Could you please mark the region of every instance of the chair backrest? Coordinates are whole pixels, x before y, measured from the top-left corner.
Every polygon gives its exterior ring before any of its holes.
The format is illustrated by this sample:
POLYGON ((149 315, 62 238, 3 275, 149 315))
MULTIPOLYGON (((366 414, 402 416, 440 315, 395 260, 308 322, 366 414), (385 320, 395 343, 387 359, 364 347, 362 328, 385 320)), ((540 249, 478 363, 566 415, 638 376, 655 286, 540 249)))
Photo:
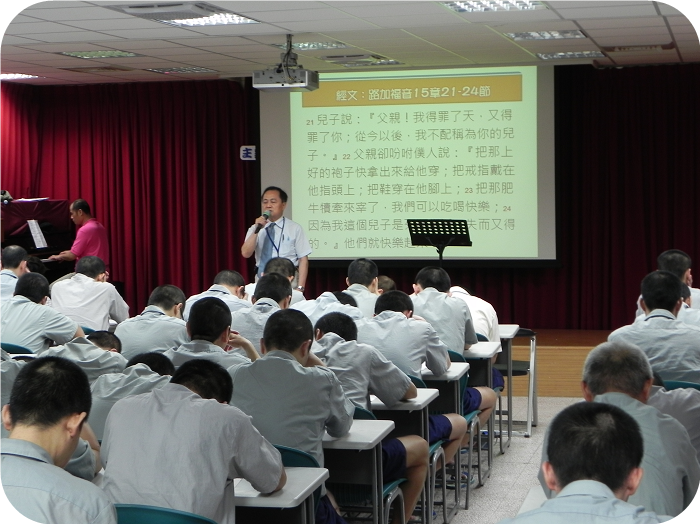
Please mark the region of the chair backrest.
POLYGON ((408 377, 410 378, 412 382, 416 387, 417 388, 427 388, 425 382, 420 378, 413 376, 409 375, 408 377))
POLYGON ((36 353, 31 350, 22 346, 4 342, 0 342, 0 347, 7 352, 11 354, 31 354, 36 353))
POLYGON ((354 414, 353 419, 366 420, 376 420, 376 416, 370 411, 359 406, 355 406, 355 410, 354 414))
POLYGON ((700 384, 698 383, 688 382, 684 381, 664 380, 664 386, 667 390, 671 390, 681 388, 693 388, 700 391, 700 384))
POLYGON ((96 330, 93 329, 85 326, 81 326, 81 328, 86 336, 87 335, 94 333, 96 330))
POLYGON ((217 522, 206 517, 178 510, 144 505, 128 504, 115 504, 118 524, 212 524, 217 522))
POLYGON ((489 341, 488 337, 484 336, 483 334, 477 333, 476 332, 477 341, 482 342, 487 342, 489 341))
MULTIPOLYGON (((449 359, 453 362, 466 362, 466 358, 460 353, 452 350, 448 350, 449 359)), ((463 399, 465 390, 467 386, 469 377, 469 372, 465 373, 460 379, 460 393, 463 399)))
POLYGON ((315 458, 309 454, 300 450, 280 445, 273 445, 281 452, 282 462, 285 467, 304 467, 319 468, 319 464, 315 458))

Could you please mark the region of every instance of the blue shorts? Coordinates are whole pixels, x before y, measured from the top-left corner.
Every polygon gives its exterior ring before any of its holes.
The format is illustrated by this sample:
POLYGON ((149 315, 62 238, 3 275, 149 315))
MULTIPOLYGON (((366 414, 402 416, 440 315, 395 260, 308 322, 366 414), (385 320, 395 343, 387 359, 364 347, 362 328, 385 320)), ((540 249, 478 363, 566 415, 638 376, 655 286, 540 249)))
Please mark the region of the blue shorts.
POLYGON ((452 425, 449 419, 443 415, 429 415, 429 444, 431 445, 440 440, 449 440, 452 430, 452 425))
POLYGON ((478 409, 482 402, 482 396, 480 392, 475 388, 467 387, 464 392, 463 401, 463 413, 466 415, 478 409))
POLYGON ((383 477, 383 482, 385 483, 406 477, 406 459, 407 453, 404 445, 399 439, 394 438, 390 439, 386 439, 382 441, 382 455, 383 477))
POLYGON ((327 495, 321 497, 316 509, 315 516, 315 523, 324 524, 336 524, 338 523, 343 524, 348 523, 336 511, 327 495))
POLYGON ((504 379, 503 375, 498 369, 494 368, 492 368, 492 381, 493 389, 502 388, 504 387, 504 379))

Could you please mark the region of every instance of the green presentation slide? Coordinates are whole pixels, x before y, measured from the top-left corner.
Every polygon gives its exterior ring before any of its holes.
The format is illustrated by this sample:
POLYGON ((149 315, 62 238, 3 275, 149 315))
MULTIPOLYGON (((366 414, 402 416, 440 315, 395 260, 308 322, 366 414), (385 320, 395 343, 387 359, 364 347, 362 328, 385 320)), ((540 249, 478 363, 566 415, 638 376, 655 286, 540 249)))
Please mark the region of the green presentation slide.
POLYGON ((538 257, 537 67, 493 68, 323 74, 318 91, 290 94, 292 192, 294 196, 294 219, 304 227, 312 245, 314 259, 351 259, 359 256, 380 259, 436 259, 435 247, 412 247, 406 219, 457 219, 467 221, 472 247, 447 247, 444 258, 534 258, 538 257))

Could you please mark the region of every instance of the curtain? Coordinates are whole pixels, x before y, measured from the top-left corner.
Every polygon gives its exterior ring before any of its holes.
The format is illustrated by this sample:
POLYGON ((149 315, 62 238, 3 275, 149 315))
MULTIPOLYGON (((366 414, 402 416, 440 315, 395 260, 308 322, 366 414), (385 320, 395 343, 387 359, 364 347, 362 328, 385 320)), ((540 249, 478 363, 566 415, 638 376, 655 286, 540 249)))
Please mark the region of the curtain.
MULTIPOLYGON (((232 81, 202 81, 41 87, 39 96, 38 139, 34 185, 26 196, 46 196, 71 200, 80 197, 91 203, 93 214, 108 230, 111 246, 112 279, 125 282, 126 301, 131 305, 131 315, 139 314, 154 286, 170 283, 181 287, 188 296, 209 287, 214 276, 221 269, 247 267, 239 249, 251 217, 259 214, 259 203, 255 198, 253 211, 248 212, 246 196, 258 192, 259 182, 251 165, 239 159, 239 146, 258 142, 249 135, 249 105, 254 94, 232 81)), ((9 173, 5 180, 9 187, 15 187, 15 178, 9 173)), ((7 139, 3 132, 3 149, 7 139)))
POLYGON ((2 189, 7 189, 14 198, 25 197, 29 195, 35 195, 33 176, 36 171, 38 119, 38 106, 36 98, 37 90, 31 86, 19 85, 6 82, 0 82, 0 138, 0 172, 2 176, 2 189))

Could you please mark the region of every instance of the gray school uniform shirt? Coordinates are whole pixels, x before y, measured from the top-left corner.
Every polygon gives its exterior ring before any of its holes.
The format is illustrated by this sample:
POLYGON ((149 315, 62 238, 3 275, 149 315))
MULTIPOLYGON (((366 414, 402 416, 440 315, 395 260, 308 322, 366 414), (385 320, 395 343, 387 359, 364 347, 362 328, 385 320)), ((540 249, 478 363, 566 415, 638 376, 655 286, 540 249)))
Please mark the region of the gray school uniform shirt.
POLYGON ((199 300, 204 298, 213 297, 221 299, 228 307, 232 313, 250 306, 250 303, 233 295, 225 286, 214 284, 207 290, 199 294, 189 297, 186 301, 183 318, 188 321, 192 305, 199 300))
POLYGON ((644 318, 635 320, 633 324, 618 328, 609 335, 608 341, 624 341, 639 346, 647 356, 652 367, 664 380, 676 380, 700 383, 700 327, 689 325, 676 318, 671 312, 661 309, 656 309, 644 318))
POLYGON ((263 331, 268 319, 276 312, 280 310, 279 304, 274 300, 267 298, 261 298, 253 305, 247 308, 240 309, 232 314, 231 329, 236 331, 242 336, 250 341, 253 345, 258 353, 261 353, 260 341, 263 336, 263 331))
POLYGON ((406 374, 416 377, 421 377, 421 364, 426 363, 427 368, 436 375, 443 375, 448 370, 448 348, 441 340, 434 328, 427 322, 406 317, 402 312, 384 311, 372 318, 357 322, 358 330, 358 342, 370 345, 377 349, 390 361, 406 374))
POLYGON ((353 297, 355 300, 360 310, 365 318, 370 318, 374 316, 375 304, 379 296, 377 294, 373 293, 365 286, 361 284, 356 283, 349 286, 344 292, 353 297))
MULTIPOLYGON (((609 392, 595 397, 593 401, 613 405, 625 411, 636 420, 640 427, 644 443, 644 454, 641 466, 644 470, 644 474, 636 493, 628 498, 629 503, 642 506, 658 515, 677 516, 692 502, 700 483, 700 467, 696 458, 696 454, 687 432, 679 422, 656 409, 625 394, 616 392, 609 392)), ((540 467, 539 479, 546 495, 551 498, 553 493, 546 485, 540 467)), ((547 461, 547 433, 543 447, 542 462, 547 461)))
POLYGON ((414 307, 414 314, 424 318, 437 332, 442 342, 451 350, 462 353, 466 345, 477 344, 477 338, 469 308, 465 301, 438 291, 434 288, 429 287, 411 297, 414 307))
POLYGON ((48 348, 40 353, 39 357, 55 356, 68 359, 76 363, 86 374, 90 383, 94 382, 97 378, 104 374, 122 372, 125 368, 128 360, 118 353, 105 350, 96 346, 87 339, 83 337, 78 337, 62 346, 48 348))
POLYGON ((336 312, 344 313, 349 316, 354 320, 364 319, 362 312, 359 308, 341 303, 332 292, 323 292, 317 299, 304 301, 295 304, 289 307, 299 311, 308 316, 313 326, 323 316, 329 313, 336 312))
POLYGON ((211 360, 218 363, 225 368, 229 367, 236 364, 249 363, 250 359, 240 354, 241 350, 235 350, 230 352, 226 352, 220 347, 204 340, 193 340, 183 344, 177 348, 172 348, 163 353, 170 359, 175 367, 177 368, 189 360, 201 358, 211 360))
POLYGON ((173 347, 178 347, 190 340, 186 328, 186 322, 181 319, 169 316, 159 307, 151 305, 146 307, 141 314, 124 321, 117 326, 114 333, 120 340, 122 344, 122 356, 128 360, 142 353, 155 352, 162 353, 173 347))
POLYGON ((22 514, 32 520, 42 523, 117 523, 114 506, 103 491, 94 484, 74 476, 54 464, 47 451, 33 443, 19 439, 3 438, 1 452, 1 468, 3 489, 10 503, 22 514))
POLYGON ((354 405, 346 396, 338 379, 332 371, 325 367, 303 367, 290 352, 273 350, 250 364, 229 368, 233 381, 233 395, 230 403, 252 417, 253 424, 265 438, 274 444, 295 448, 311 454, 323 467, 322 439, 326 430, 333 438, 345 435, 351 427, 354 413, 354 405))
POLYGON ((333 371, 340 382, 346 395, 354 404, 369 410, 368 395, 374 393, 386 406, 393 406, 403 398, 411 384, 410 378, 372 346, 351 341, 346 341, 335 333, 328 333, 313 343, 312 350, 317 356, 325 361, 327 367, 333 371))
POLYGON ((139 363, 125 369, 123 373, 115 373, 102 375, 91 385, 92 399, 92 407, 88 419, 88 421, 98 440, 102 440, 107 416, 116 402, 128 396, 142 394, 164 386, 170 382, 171 376, 162 376, 154 372, 145 364, 139 363))

